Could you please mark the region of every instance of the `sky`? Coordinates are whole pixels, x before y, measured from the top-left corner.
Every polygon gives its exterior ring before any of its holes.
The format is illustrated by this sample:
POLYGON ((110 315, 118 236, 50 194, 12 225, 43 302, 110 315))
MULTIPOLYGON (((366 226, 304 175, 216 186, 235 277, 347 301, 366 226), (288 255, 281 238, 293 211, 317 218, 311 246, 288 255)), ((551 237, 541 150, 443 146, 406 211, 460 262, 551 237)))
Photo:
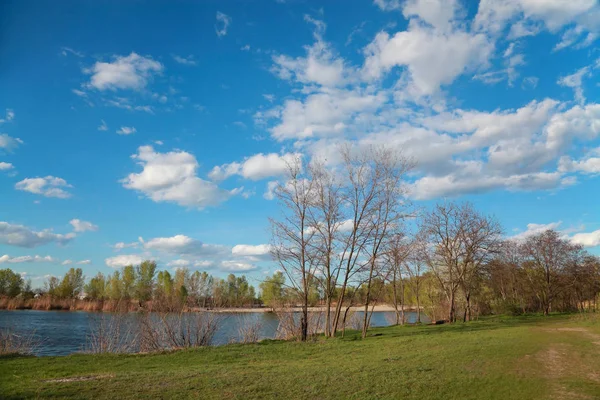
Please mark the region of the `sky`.
POLYGON ((417 165, 408 177, 411 201, 425 209, 448 199, 471 202, 481 211, 495 216, 503 225, 507 237, 522 237, 551 228, 598 254, 600 242, 599 176, 600 170, 600 50, 600 3, 595 0, 431 0, 315 1, 288 0, 236 1, 9 1, 0 1, 0 267, 17 270, 39 287, 49 275, 62 276, 70 267, 81 267, 88 277, 154 258, 162 269, 186 267, 224 276, 229 273, 247 274, 254 284, 276 268, 268 259, 270 233, 268 218, 279 214, 271 189, 284 178, 286 162, 299 156, 306 162, 317 158, 332 167, 340 163, 339 146, 348 142, 356 149, 385 145, 414 159, 417 165))

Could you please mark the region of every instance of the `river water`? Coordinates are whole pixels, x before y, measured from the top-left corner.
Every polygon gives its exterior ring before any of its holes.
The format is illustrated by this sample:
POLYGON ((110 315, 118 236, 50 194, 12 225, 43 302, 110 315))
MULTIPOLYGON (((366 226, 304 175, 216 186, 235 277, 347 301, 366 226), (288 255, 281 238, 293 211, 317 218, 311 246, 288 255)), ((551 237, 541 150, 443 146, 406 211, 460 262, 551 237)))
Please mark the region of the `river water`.
MULTIPOLYGON (((84 351, 94 325, 98 319, 99 313, 80 311, 51 311, 17 310, 11 311, 1 310, 0 315, 0 330, 8 330, 17 335, 34 335, 39 343, 35 353, 40 356, 49 356, 66 355, 84 351)), ((239 341, 239 327, 245 324, 259 323, 261 339, 270 338, 275 338, 276 333, 279 322, 276 314, 258 312, 256 313, 229 313, 219 314, 219 327, 212 341, 212 345, 221 345, 239 341)), ((374 312, 371 321, 371 327, 387 326, 395 321, 395 314, 391 312, 374 312)), ((416 312, 406 312, 406 320, 409 324, 416 322, 416 312)), ((355 319, 361 318, 363 312, 355 312, 355 319)), ((426 317, 421 315, 424 322, 426 317)))

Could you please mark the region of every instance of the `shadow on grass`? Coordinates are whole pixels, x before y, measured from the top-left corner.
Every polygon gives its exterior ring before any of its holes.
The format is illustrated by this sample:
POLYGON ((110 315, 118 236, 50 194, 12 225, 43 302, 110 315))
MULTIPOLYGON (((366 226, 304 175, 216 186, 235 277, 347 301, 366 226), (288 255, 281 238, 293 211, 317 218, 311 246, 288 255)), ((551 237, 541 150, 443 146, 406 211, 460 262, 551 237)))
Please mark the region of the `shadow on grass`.
MULTIPOLYGON (((541 325, 549 323, 554 323, 571 319, 574 314, 564 313, 557 313, 546 316, 539 314, 530 314, 518 316, 506 316, 504 315, 483 317, 478 320, 465 323, 459 322, 452 324, 433 325, 429 324, 423 325, 406 325, 402 326, 398 325, 389 327, 378 327, 370 329, 366 338, 419 336, 434 335, 446 333, 464 333, 482 331, 488 331, 515 327, 520 326, 541 325)), ((344 341, 351 341, 361 339, 361 331, 347 330, 344 338, 338 338, 344 341)))

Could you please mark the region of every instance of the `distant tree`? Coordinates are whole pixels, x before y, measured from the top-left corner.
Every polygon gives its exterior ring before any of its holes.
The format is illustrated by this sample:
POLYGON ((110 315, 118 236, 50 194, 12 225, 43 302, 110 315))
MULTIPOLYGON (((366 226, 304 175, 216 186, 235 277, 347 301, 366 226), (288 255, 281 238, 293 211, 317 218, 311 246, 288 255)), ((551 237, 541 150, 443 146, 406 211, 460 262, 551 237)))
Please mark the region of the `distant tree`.
POLYGON ((136 271, 133 265, 128 265, 123 268, 122 273, 122 279, 120 291, 121 295, 124 299, 131 299, 137 296, 136 289, 136 271))
POLYGON ((20 294, 24 288, 25 283, 23 279, 20 274, 16 273, 9 269, 0 270, 0 296, 16 297, 20 294))
POLYGON ((284 295, 285 276, 281 271, 277 271, 271 277, 267 276, 265 280, 261 282, 259 286, 261 293, 261 298, 264 304, 273 309, 276 307, 283 305, 284 295))
POLYGON ((152 297, 154 283, 154 279, 156 274, 157 267, 156 262, 147 260, 141 263, 136 269, 136 279, 137 277, 136 287, 137 299, 140 301, 149 301, 152 297))
POLYGON ((63 298, 73 298, 79 295, 83 291, 85 279, 81 268, 70 268, 63 278, 58 288, 58 297, 63 298))
POLYGON ((106 295, 106 280, 103 274, 99 272, 96 276, 91 278, 89 282, 84 286, 84 290, 88 298, 95 300, 103 300, 106 295))
POLYGON ((567 239, 563 239, 555 230, 548 230, 530 237, 520 246, 526 264, 525 271, 535 293, 542 306, 544 315, 548 315, 552 308, 553 303, 555 299, 566 287, 561 282, 563 276, 570 264, 578 262, 578 258, 582 255, 582 247, 571 243, 567 239))

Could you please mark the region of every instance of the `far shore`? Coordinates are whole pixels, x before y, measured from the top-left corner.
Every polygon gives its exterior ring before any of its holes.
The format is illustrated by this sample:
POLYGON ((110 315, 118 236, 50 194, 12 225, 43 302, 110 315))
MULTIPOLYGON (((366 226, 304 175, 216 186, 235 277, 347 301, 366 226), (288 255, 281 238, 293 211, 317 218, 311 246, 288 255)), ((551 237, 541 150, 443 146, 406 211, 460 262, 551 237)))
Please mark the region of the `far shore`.
MULTIPOLYGON (((294 306, 296 307, 278 307, 274 308, 268 307, 245 307, 235 308, 231 307, 223 308, 208 308, 198 307, 186 308, 184 312, 202 312, 225 313, 265 313, 281 311, 290 312, 302 312, 302 307, 294 306)), ((112 312, 116 310, 100 307, 88 307, 75 301, 73 304, 66 304, 59 307, 36 307, 20 305, 9 307, 4 304, 0 304, 0 310, 25 310, 48 311, 76 311, 99 312, 112 312)), ((396 311, 393 305, 383 304, 379 304, 374 306, 369 306, 369 311, 380 312, 394 312, 396 311)), ((322 306, 308 307, 308 312, 325 312, 326 307, 322 306)), ((404 312, 415 312, 418 308, 415 306, 404 306, 404 312)), ((354 306, 350 307, 350 311, 364 311, 364 306, 354 306)), ((136 308, 131 307, 126 312, 136 312, 142 309, 136 308)), ((335 307, 332 307, 330 311, 335 312, 335 307)), ((403 307, 399 307, 400 312, 403 307)), ((345 312, 346 307, 342 308, 345 312)))
MULTIPOLYGON (((260 313, 271 312, 280 310, 298 312, 302 311, 302 307, 294 307, 276 308, 274 309, 270 307, 260 307, 255 308, 217 308, 211 309, 195 308, 188 310, 191 312, 209 311, 217 313, 260 313)), ((392 305, 382 304, 381 305, 369 306, 369 311, 380 312, 395 312, 395 309, 392 305)), ((308 312, 324 312, 327 308, 323 306, 316 307, 308 307, 308 312)), ((350 307, 350 311, 364 311, 364 306, 354 306, 350 307)), ((405 306, 404 311, 415 311, 418 309, 413 306, 405 306)), ((335 306, 330 309, 335 312, 335 306)), ((342 310, 346 310, 344 306, 342 310)), ((399 312, 401 309, 399 306, 399 312)))

